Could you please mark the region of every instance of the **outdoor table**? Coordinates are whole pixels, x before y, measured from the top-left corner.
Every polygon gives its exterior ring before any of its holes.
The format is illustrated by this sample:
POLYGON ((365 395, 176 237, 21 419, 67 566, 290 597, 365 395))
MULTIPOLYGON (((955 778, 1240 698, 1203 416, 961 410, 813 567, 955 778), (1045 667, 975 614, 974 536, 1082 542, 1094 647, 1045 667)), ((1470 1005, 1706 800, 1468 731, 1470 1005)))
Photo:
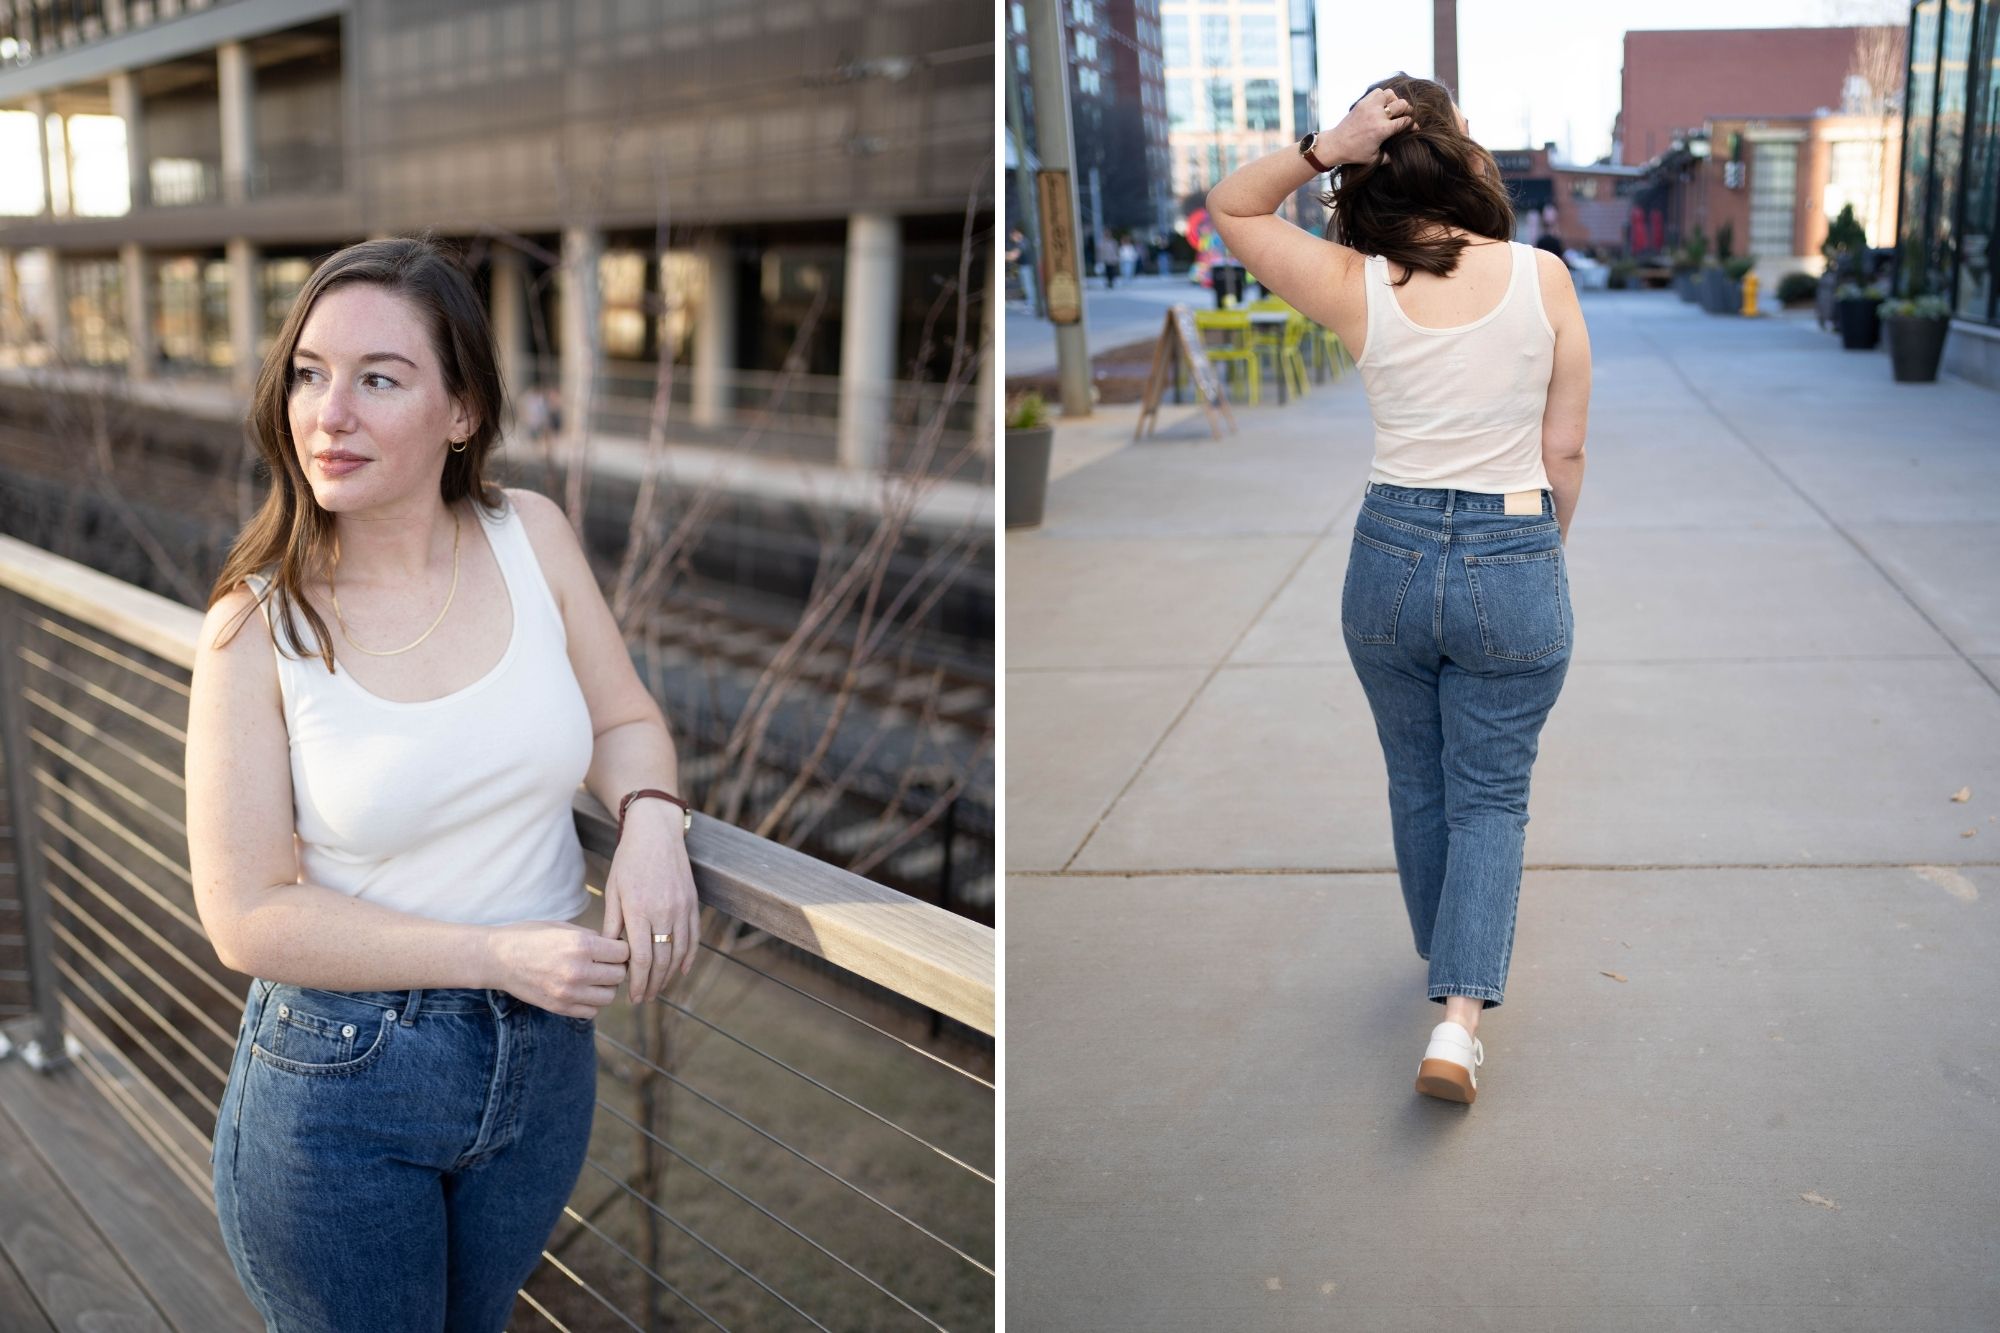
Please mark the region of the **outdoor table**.
POLYGON ((1288 384, 1283 365, 1282 338, 1286 324, 1292 317, 1289 313, 1281 311, 1267 311, 1251 310, 1249 314, 1252 325, 1257 328, 1269 329, 1276 328, 1279 338, 1272 368, 1278 385, 1278 399, 1280 406, 1288 403, 1288 384))

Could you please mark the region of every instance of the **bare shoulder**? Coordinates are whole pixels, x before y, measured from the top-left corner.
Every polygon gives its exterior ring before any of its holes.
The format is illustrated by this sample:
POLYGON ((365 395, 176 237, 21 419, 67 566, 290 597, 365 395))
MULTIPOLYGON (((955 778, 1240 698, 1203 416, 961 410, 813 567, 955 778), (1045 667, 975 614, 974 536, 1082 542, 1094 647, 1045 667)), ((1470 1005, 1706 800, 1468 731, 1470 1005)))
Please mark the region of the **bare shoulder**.
POLYGON ((248 583, 240 583, 208 608, 200 628, 193 674, 193 695, 229 710, 246 707, 277 714, 283 706, 271 631, 258 602, 258 596, 248 583))
POLYGON ((1560 336, 1565 327, 1580 319, 1580 309, 1569 268, 1560 255, 1539 247, 1531 247, 1536 260, 1543 305, 1551 324, 1560 336))
POLYGON ((550 497, 528 488, 508 487, 503 491, 520 515, 529 540, 560 607, 567 613, 577 592, 584 586, 579 580, 594 580, 576 534, 562 508, 550 497))
POLYGON ((272 637, 264 616, 258 608, 258 596, 250 584, 241 582, 211 606, 205 613, 198 644, 198 657, 224 657, 237 661, 246 661, 259 656, 268 656, 272 650, 272 637))

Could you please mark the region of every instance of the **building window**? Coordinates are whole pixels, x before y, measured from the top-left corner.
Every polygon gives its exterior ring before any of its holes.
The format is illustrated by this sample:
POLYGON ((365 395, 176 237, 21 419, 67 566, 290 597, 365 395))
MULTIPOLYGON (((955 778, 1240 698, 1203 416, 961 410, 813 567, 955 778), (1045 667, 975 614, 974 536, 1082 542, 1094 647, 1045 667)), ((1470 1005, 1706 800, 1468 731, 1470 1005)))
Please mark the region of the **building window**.
POLYGON ((1165 64, 1171 68, 1185 68, 1194 64, 1190 48, 1190 34, 1187 15, 1182 13, 1173 13, 1162 16, 1165 64))
POLYGON ((1238 23, 1241 49, 1240 56, 1242 65, 1266 69, 1276 68, 1279 63, 1278 30, 1275 16, 1244 14, 1239 17, 1238 23))
POLYGON ((1223 166, 1221 145, 1212 143, 1208 147, 1209 171, 1208 179, 1210 184, 1220 181, 1225 174, 1223 166))
POLYGON ((1837 141, 1831 144, 1828 180, 1823 201, 1828 222, 1838 216, 1844 206, 1851 205, 1871 245, 1881 245, 1884 239, 1877 232, 1876 204, 1881 192, 1881 160, 1885 150, 1882 142, 1858 141, 1837 141))
POLYGON ((1274 131, 1280 129, 1278 81, 1274 79, 1249 79, 1244 84, 1245 100, 1244 128, 1250 130, 1263 130, 1274 131))
POLYGON ((1207 67, 1226 67, 1235 64, 1232 50, 1229 17, 1225 14, 1203 14, 1202 19, 1202 62, 1207 67))
POLYGON ((1232 130, 1236 128, 1234 109, 1234 82, 1227 78, 1211 78, 1207 82, 1211 124, 1209 128, 1219 131, 1232 130))
POLYGON ((1198 121, 1193 87, 1189 79, 1181 77, 1171 77, 1166 80, 1167 111, 1170 129, 1176 130, 1201 128, 1198 121))
POLYGON ((1101 89, 1101 80, 1098 71, 1092 67, 1085 66, 1080 68, 1078 72, 1078 82, 1080 91, 1089 95, 1097 95, 1101 89))
POLYGON ((1790 256, 1795 252, 1794 221, 1797 180, 1798 144, 1791 142, 1768 142, 1751 144, 1751 215, 1748 253, 1766 257, 1790 256))
POLYGON ((1025 6, 1020 0, 1016 0, 1011 6, 1013 32, 1026 33, 1025 6))
POLYGON ((1599 179, 1589 177, 1571 178, 1570 185, 1570 193, 1573 200, 1589 201, 1597 199, 1599 191, 1599 179))

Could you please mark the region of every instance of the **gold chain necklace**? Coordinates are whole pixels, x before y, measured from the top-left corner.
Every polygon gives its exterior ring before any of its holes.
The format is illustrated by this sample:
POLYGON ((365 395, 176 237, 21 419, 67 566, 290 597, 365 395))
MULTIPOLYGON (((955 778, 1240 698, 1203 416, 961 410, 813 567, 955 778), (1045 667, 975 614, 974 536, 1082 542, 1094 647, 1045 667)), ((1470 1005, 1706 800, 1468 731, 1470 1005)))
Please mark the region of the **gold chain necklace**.
POLYGON ((355 642, 349 633, 339 606, 333 571, 329 570, 329 589, 334 610, 343 635, 352 647, 370 655, 382 656, 397 655, 409 651, 424 642, 443 620, 452 602, 459 576, 459 558, 462 527, 458 515, 454 512, 454 541, 452 582, 443 607, 430 627, 413 642, 401 649, 382 651, 368 649, 355 642))

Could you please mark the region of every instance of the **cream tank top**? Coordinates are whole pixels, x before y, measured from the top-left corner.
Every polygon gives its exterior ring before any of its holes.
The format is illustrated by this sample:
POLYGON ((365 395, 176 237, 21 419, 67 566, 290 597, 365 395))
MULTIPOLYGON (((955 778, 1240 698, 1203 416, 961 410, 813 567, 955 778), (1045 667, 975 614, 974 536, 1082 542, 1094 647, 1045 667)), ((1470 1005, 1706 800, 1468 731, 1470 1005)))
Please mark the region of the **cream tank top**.
MULTIPOLYGON (((587 706, 566 654, 564 621, 510 496, 504 511, 497 519, 474 506, 504 579, 512 609, 513 633, 499 662, 480 679, 443 698, 417 702, 388 701, 360 686, 341 664, 339 645, 332 675, 317 657, 292 658, 275 628, 273 634, 289 747, 303 878, 362 899, 436 919, 491 925, 527 920, 572 920, 588 906, 583 857, 570 802, 593 757, 593 732, 587 706)), ((302 643, 316 648, 312 626, 297 615, 302 643)), ((269 580, 247 576, 261 597, 269 580)))
POLYGON ((1500 494, 1550 487, 1541 456, 1541 430, 1553 365, 1555 333, 1543 307, 1534 248, 1510 240, 1513 261, 1508 289, 1495 309, 1476 321, 1446 328, 1421 327, 1409 318, 1395 298, 1387 259, 1369 255, 1365 261, 1366 337, 1362 355, 1355 363, 1367 389, 1375 430, 1375 451, 1368 481, 1411 488, 1450 488, 1500 494))

